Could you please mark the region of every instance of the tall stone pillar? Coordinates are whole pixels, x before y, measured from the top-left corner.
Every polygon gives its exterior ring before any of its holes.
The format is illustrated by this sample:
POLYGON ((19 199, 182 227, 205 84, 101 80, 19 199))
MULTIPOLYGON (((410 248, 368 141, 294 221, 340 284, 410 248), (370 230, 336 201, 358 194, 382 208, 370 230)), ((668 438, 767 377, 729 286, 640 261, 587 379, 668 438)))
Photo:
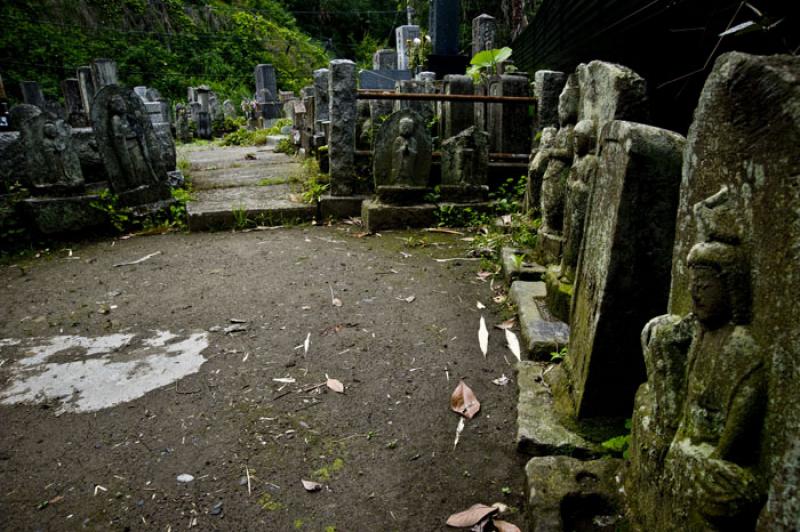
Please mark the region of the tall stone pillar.
POLYGON ((322 123, 329 120, 329 91, 328 87, 329 83, 329 70, 325 68, 313 71, 314 92, 315 104, 315 127, 317 133, 322 133, 324 130, 322 123))
POLYGON ((210 90, 206 87, 201 87, 195 90, 196 92, 200 109, 197 115, 197 134, 200 139, 211 139, 213 134, 212 129, 212 125, 210 109, 210 90))
POLYGON ((559 96, 566 83, 567 75, 562 72, 547 70, 540 70, 535 73, 534 78, 534 95, 537 100, 537 109, 536 118, 538 131, 547 127, 559 127, 558 104, 559 100, 559 96))
MULTIPOLYGON (((488 105, 487 130, 490 136, 490 152, 528 154, 531 148, 531 139, 532 125, 529 119, 526 104, 492 103, 488 105)), ((530 86, 527 76, 517 75, 502 75, 491 82, 489 92, 491 96, 507 96, 530 97, 530 86)))
POLYGON ((330 137, 328 141, 330 164, 331 194, 335 196, 348 196, 359 192, 356 180, 355 165, 356 119, 357 114, 356 85, 356 66, 353 61, 340 59, 329 62, 329 103, 330 137))
POLYGON ((437 55, 450 56, 458 54, 459 49, 458 36, 460 16, 460 0, 434 0, 431 8, 429 26, 433 47, 432 54, 437 55))
MULTIPOLYGON (((475 124, 474 111, 474 104, 467 102, 462 103, 454 102, 442 102, 443 140, 454 136, 467 129, 475 124)), ((445 77, 445 94, 455 94, 472 95, 474 92, 474 84, 471 76, 459 75, 449 75, 445 77)))

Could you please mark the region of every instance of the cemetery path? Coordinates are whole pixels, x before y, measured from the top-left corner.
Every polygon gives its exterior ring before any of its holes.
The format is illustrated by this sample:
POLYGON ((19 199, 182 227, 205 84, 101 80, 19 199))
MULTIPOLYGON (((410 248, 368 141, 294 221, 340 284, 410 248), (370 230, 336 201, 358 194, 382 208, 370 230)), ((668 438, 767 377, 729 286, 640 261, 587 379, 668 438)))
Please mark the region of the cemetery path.
MULTIPOLYGON (((523 507, 523 459, 514 451, 516 384, 502 332, 491 327, 506 317, 493 301, 490 283, 477 278, 478 261, 435 262, 434 258, 463 257, 465 244, 459 235, 398 232, 358 239, 359 227, 345 225, 228 233, 172 234, 87 243, 0 268, 0 427, 0 529, 176 530, 192 527, 203 530, 442 530, 447 516, 479 502, 523 507), (450 395, 463 378, 483 404, 480 414, 468 421, 455 450, 454 439, 459 417, 449 410, 450 395), (487 358, 480 353, 476 334, 481 314, 491 329, 487 358), (344 395, 325 387, 326 375, 344 384, 344 395), (321 492, 305 492, 302 479, 322 483, 321 492), (504 374, 513 380, 506 386, 491 383, 504 374)), ((520 514, 509 519, 522 525, 520 514)))
POLYGON ((179 148, 179 156, 188 162, 193 190, 192 198, 187 207, 189 229, 198 230, 243 227, 248 224, 271 225, 310 221, 317 215, 316 206, 303 202, 298 193, 303 172, 302 166, 297 160, 282 153, 274 152, 272 146, 224 147, 209 144, 183 146, 179 148))

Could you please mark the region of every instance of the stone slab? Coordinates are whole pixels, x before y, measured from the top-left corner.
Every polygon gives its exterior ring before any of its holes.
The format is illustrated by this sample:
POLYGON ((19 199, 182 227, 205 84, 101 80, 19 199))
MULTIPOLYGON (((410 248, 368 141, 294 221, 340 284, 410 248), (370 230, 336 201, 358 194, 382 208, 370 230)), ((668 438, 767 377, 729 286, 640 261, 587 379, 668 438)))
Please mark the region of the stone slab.
MULTIPOLYGON (((518 266, 516 261, 513 255, 525 255, 526 251, 508 247, 504 247, 501 251, 501 260, 505 277, 507 282, 511 283, 518 280, 523 281, 541 281, 546 271, 545 267, 534 262, 524 261, 518 266)), ((534 297, 546 297, 543 293, 541 296, 534 297)))
POLYGON ((39 198, 30 198, 23 201, 25 211, 32 221, 34 226, 43 234, 54 234, 79 231, 102 226, 108 222, 103 212, 91 206, 92 202, 99 201, 99 195, 81 195, 83 196, 49 198, 45 197, 39 198))
POLYGON ((550 360, 550 354, 560 349, 569 343, 569 327, 566 323, 552 319, 544 315, 540 307, 546 294, 545 284, 540 282, 514 281, 511 286, 509 296, 511 300, 517 307, 524 347, 529 358, 541 360, 550 360))
POLYGON ((518 364, 517 382, 519 393, 516 442, 519 452, 532 456, 543 456, 556 455, 571 456, 584 459, 595 457, 602 454, 601 448, 566 428, 559 420, 553 405, 552 395, 543 377, 549 365, 538 362, 524 361, 518 364))
POLYGON ((618 478, 618 472, 622 465, 621 460, 605 457, 597 460, 585 461, 563 456, 549 456, 530 459, 525 469, 527 480, 527 515, 528 529, 532 532, 542 532, 584 530, 619 530, 628 528, 616 526, 622 522, 623 503, 618 478))
POLYGON ((187 204, 188 224, 190 230, 195 231, 233 228, 237 226, 237 217, 246 216, 250 225, 278 225, 311 221, 318 216, 316 204, 297 203, 289 200, 289 188, 285 185, 275 185, 272 186, 224 188, 199 191, 194 194, 194 199, 187 204))
POLYGON ((397 82, 404 80, 411 80, 413 76, 412 70, 382 70, 378 71, 370 70, 362 70, 359 74, 359 88, 370 90, 394 90, 397 82))
POLYGON ((430 203, 419 205, 388 205, 375 200, 363 201, 361 215, 366 231, 372 233, 387 229, 396 229, 410 227, 417 228, 435 225, 436 220, 437 205, 430 203))
POLYGON ((367 198, 367 196, 337 196, 327 195, 321 197, 319 203, 321 220, 326 220, 330 218, 339 219, 360 216, 362 211, 362 204, 367 198))

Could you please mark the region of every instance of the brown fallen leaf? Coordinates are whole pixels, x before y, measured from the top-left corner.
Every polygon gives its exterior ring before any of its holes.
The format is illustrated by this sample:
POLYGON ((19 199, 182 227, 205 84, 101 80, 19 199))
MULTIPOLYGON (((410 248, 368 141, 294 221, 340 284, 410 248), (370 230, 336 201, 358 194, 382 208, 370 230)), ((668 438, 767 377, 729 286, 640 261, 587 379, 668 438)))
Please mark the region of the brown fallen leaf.
POLYGON ((459 528, 465 528, 474 526, 484 520, 498 511, 496 508, 482 504, 475 504, 468 509, 450 516, 446 523, 449 526, 459 528))
POLYGON ((322 485, 316 482, 301 479, 302 484, 305 490, 309 492, 314 492, 319 491, 322 489, 322 485))
POLYGON ((474 393, 461 379, 458 384, 451 397, 451 410, 468 419, 472 419, 480 410, 480 403, 474 393))
POLYGON ((493 520, 493 524, 497 530, 497 532, 521 532, 519 528, 515 525, 511 523, 501 520, 497 520, 493 520))
POLYGON ((374 233, 366 232, 357 232, 359 233, 355 233, 352 235, 356 238, 364 238, 368 236, 372 236, 373 234, 374 233))
POLYGON ((510 329, 514 327, 516 323, 516 319, 517 318, 513 317, 506 320, 501 323, 495 325, 495 328, 503 330, 510 329))
POLYGON ((337 393, 344 394, 344 386, 340 380, 328 378, 326 374, 327 379, 326 384, 328 388, 337 393))

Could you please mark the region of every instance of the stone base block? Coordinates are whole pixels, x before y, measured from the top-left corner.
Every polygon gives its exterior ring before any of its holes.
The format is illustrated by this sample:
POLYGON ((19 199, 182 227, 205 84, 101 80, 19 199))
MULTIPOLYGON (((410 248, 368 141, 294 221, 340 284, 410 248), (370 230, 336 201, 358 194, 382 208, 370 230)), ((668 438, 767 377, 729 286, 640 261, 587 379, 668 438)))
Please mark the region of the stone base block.
POLYGON ((523 342, 529 358, 541 360, 550 360, 552 352, 558 351, 569 343, 569 327, 566 323, 555 320, 545 314, 540 307, 546 295, 546 288, 544 282, 513 281, 509 295, 512 301, 517 307, 523 342))
POLYGON ((562 235, 548 232, 540 231, 538 235, 536 252, 538 260, 543 264, 547 265, 559 263, 560 261, 564 239, 562 235))
POLYGON ((442 201, 457 202, 483 202, 488 200, 488 196, 489 190, 488 186, 482 185, 440 185, 440 196, 442 201))
POLYGON ((363 201, 361 214, 364 226, 368 232, 377 232, 381 230, 390 229, 428 227, 436 224, 436 214, 438 207, 434 204, 426 204, 405 206, 385 204, 374 200, 363 201))
POLYGON ((504 273, 507 282, 510 283, 517 280, 526 281, 541 281, 546 271, 546 268, 536 263, 524 260, 520 264, 519 259, 513 258, 521 256, 527 258, 528 254, 524 251, 517 249, 505 247, 501 251, 501 256, 504 273))
POLYGON ((527 518, 530 532, 543 532, 585 530, 625 530, 622 516, 623 504, 617 479, 617 474, 622 464, 620 460, 606 457, 598 460, 583 461, 563 456, 550 456, 531 459, 526 466, 527 488, 527 518))
POLYGON ((558 267, 550 267, 547 271, 544 277, 547 292, 546 299, 547 308, 555 318, 565 322, 569 322, 573 289, 573 284, 569 283, 565 283, 560 280, 561 272, 558 267))
POLYGON ((119 205, 126 207, 135 207, 159 202, 172 199, 171 190, 167 184, 158 184, 156 185, 142 185, 134 189, 118 192, 114 191, 118 198, 119 205))
POLYGON ((388 185, 377 186, 377 195, 379 200, 383 203, 401 205, 415 205, 425 203, 425 196, 432 192, 431 188, 425 187, 399 186, 388 185))
POLYGON ((548 365, 538 362, 524 361, 518 364, 517 378, 519 393, 517 429, 517 446, 519 452, 533 456, 566 455, 584 459, 596 457, 603 454, 601 448, 563 425, 559 420, 553 404, 552 396, 543 376, 548 365))
POLYGON ((80 231, 101 226, 106 223, 106 216, 102 211, 91 206, 92 202, 99 201, 99 195, 85 195, 81 196, 50 198, 46 197, 30 198, 23 201, 25 211, 35 227, 43 234, 53 234, 80 231))
POLYGON ((327 195, 321 197, 319 204, 322 220, 326 220, 330 218, 339 219, 350 217, 356 217, 361 215, 362 207, 362 203, 368 198, 365 196, 337 196, 327 195))

